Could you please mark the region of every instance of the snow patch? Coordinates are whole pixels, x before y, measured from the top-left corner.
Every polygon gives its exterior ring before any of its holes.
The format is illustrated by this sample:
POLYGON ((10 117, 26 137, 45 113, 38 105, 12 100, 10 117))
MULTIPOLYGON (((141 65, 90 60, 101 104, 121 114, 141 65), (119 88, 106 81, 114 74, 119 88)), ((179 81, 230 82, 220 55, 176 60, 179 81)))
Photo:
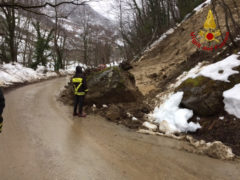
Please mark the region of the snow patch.
POLYGON ((229 56, 221 61, 218 62, 213 64, 208 65, 204 65, 208 62, 202 62, 200 63, 189 71, 190 72, 185 72, 180 76, 177 78, 177 82, 171 85, 173 87, 178 87, 181 83, 189 78, 195 78, 199 76, 203 76, 216 80, 222 81, 229 82, 228 77, 234 74, 238 74, 239 72, 235 70, 232 69, 239 66, 240 66, 240 62, 237 58, 240 56, 238 55, 232 54, 234 55, 229 56))
POLYGON ((153 119, 153 122, 160 124, 160 131, 164 131, 165 133, 169 133, 186 132, 191 131, 189 132, 194 132, 201 127, 199 123, 187 122, 193 115, 193 111, 188 109, 183 109, 179 108, 179 106, 183 97, 184 92, 178 92, 174 94, 168 99, 168 100, 159 107, 156 107, 153 112, 153 113, 148 116, 152 119, 153 119))
POLYGON ((224 120, 224 116, 222 116, 218 118, 220 119, 218 120, 224 120))
POLYGON ((230 76, 234 74, 238 74, 239 72, 235 70, 232 69, 235 67, 240 66, 240 61, 237 59, 238 57, 239 56, 234 54, 230 56, 223 60, 213 64, 207 66, 202 69, 199 75, 200 75, 211 78, 211 79, 216 80, 228 82, 231 82, 228 80, 229 76, 230 76))
POLYGON ((200 73, 202 68, 207 62, 205 61, 202 62, 198 63, 196 66, 189 71, 186 71, 181 75, 177 78, 177 82, 173 84, 170 84, 172 85, 170 86, 175 88, 181 85, 182 83, 183 82, 189 78, 195 78, 200 75, 198 74, 200 73))
POLYGON ((109 107, 105 104, 103 104, 102 106, 103 108, 107 108, 109 107))
POLYGON ((236 116, 236 117, 240 118, 240 84, 236 84, 238 85, 235 85, 232 89, 228 90, 223 93, 225 107, 225 111, 232 115, 236 116))
POLYGON ((151 44, 150 49, 152 49, 153 48, 166 38, 167 38, 167 36, 173 33, 174 33, 175 29, 174 28, 170 28, 170 29, 161 35, 160 38, 151 44))
POLYGON ((52 77, 57 77, 59 75, 55 72, 48 72, 46 73, 46 77, 49 77, 47 78, 52 77))
POLYGON ((44 66, 38 66, 36 70, 37 73, 42 73, 42 75, 45 71, 46 73, 46 67, 44 66))
POLYGON ((207 0, 201 4, 194 9, 194 11, 198 12, 202 10, 203 7, 210 4, 211 2, 211 0, 207 0))
POLYGON ((137 121, 139 120, 135 117, 132 117, 132 121, 137 121))

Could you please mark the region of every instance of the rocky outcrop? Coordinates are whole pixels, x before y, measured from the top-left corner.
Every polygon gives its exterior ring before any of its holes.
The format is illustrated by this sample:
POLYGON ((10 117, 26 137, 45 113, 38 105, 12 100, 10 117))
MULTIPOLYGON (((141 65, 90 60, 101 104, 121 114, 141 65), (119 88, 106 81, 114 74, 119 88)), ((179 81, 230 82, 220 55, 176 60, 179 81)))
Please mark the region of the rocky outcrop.
POLYGON ((131 64, 129 62, 125 61, 121 63, 120 64, 119 66, 122 70, 127 71, 133 68, 131 64))
POLYGON ((184 81, 177 89, 177 91, 183 91, 184 93, 183 100, 182 98, 181 106, 190 109, 194 111, 194 114, 201 116, 211 116, 216 115, 223 110, 224 106, 223 99, 223 92, 229 89, 230 89, 236 84, 240 83, 240 74, 236 74, 229 77, 230 82, 216 81, 215 81, 209 78, 201 76, 194 78, 195 79, 190 78, 184 81))

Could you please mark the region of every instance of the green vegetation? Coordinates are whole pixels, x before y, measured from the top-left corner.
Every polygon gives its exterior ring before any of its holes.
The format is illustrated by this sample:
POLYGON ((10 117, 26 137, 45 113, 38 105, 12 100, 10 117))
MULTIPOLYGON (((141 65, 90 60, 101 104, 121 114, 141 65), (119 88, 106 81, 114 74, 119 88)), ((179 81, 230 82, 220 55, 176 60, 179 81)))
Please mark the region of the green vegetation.
POLYGON ((190 87, 196 87, 201 86, 205 81, 206 83, 206 78, 202 76, 201 76, 194 78, 195 79, 191 78, 190 78, 184 81, 179 87, 179 88, 186 87, 192 86, 190 87))
POLYGON ((46 54, 46 51, 51 49, 50 48, 49 43, 52 39, 53 30, 51 30, 48 34, 47 36, 46 32, 43 36, 43 34, 41 34, 40 24, 38 21, 35 25, 34 23, 35 30, 37 31, 37 40, 35 46, 35 50, 33 58, 36 60, 35 62, 31 64, 31 68, 36 69, 39 64, 46 66, 47 64, 47 59, 50 55, 51 57, 51 52, 50 54, 46 54))

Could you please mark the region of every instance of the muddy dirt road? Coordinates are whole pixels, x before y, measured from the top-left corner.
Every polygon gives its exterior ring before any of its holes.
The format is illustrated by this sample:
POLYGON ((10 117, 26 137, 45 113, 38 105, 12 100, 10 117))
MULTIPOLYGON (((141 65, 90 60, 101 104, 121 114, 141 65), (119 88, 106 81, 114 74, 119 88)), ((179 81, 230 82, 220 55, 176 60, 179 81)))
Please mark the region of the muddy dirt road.
POLYGON ((186 152, 184 149, 188 149, 191 147, 186 143, 167 138, 139 134, 122 126, 118 126, 99 117, 91 116, 85 119, 73 118, 71 109, 56 102, 56 95, 67 80, 63 78, 53 80, 27 86, 17 89, 6 94, 6 102, 7 106, 4 113, 5 122, 3 132, 0 136, 0 179, 3 180, 109 180, 138 180, 182 179, 240 179, 240 165, 238 161, 230 162, 226 162, 186 152))

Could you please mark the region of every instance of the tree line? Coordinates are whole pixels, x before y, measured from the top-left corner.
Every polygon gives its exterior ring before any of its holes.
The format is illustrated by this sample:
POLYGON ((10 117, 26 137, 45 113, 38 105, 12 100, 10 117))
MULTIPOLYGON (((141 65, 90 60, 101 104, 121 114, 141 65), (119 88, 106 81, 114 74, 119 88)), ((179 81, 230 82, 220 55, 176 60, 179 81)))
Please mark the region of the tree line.
POLYGON ((240 46, 239 41, 237 44, 236 40, 236 36, 240 35, 240 8, 239 10, 240 3, 239 1, 233 0, 228 1, 224 0, 212 0, 211 7, 212 10, 216 18, 216 21, 221 33, 222 40, 224 40, 224 33, 222 32, 226 31, 229 32, 229 36, 230 42, 226 44, 229 48, 232 44, 233 47, 238 47, 240 46), (224 19, 225 25, 221 25, 219 21, 220 21, 220 16, 224 19), (219 10, 220 8, 221 12, 217 11, 217 9, 219 10))
POLYGON ((26 66, 36 69, 39 64, 45 66, 50 63, 54 68, 54 70, 64 69, 71 61, 77 61, 91 66, 95 66, 102 63, 108 63, 112 60, 113 54, 117 52, 115 41, 117 37, 113 31, 105 29, 98 25, 90 24, 90 14, 84 9, 87 9, 86 1, 64 1, 56 0, 51 3, 41 0, 12 0, 8 1, 0 1, 0 63, 20 62, 26 66), (81 8, 81 20, 78 25, 81 29, 77 38, 75 33, 67 31, 62 25, 64 21, 76 8, 81 8), (44 11, 48 7, 52 7, 51 12, 55 12, 51 16, 44 11), (65 11, 63 4, 71 5, 70 11, 65 11))
POLYGON ((120 30, 125 46, 123 50, 126 59, 131 60, 138 57, 141 53, 143 49, 147 48, 150 44, 160 37, 165 31, 174 26, 181 21, 187 14, 191 13, 194 8, 200 4, 204 2, 204 0, 139 0, 141 1, 131 0, 127 1, 120 0, 118 5, 119 7, 120 30))
MULTIPOLYGON (((91 66, 95 66, 99 64, 106 64, 112 61, 112 59, 119 59, 132 60, 138 58, 145 49, 162 35, 167 30, 183 20, 187 15, 191 15, 195 7, 204 2, 204 0, 116 0, 116 9, 118 13, 118 20, 119 33, 113 30, 105 30, 100 26, 91 23, 91 17, 87 8, 81 8, 79 16, 82 17, 78 23, 81 27, 81 31, 76 39, 76 34, 66 31, 62 26, 64 19, 71 15, 71 12, 65 11, 65 7, 60 5, 64 4, 79 5, 75 8, 85 7, 86 3, 90 1, 73 1, 55 0, 50 3, 43 0, 7 0, 9 1, 0 0, 0 62, 19 62, 19 58, 23 64, 36 69, 38 65, 47 65, 50 61, 55 70, 64 69, 68 64, 71 59, 91 66), (44 8, 51 7, 54 13, 51 17, 52 21, 49 21, 49 14, 44 13, 44 8), (121 36, 122 46, 115 43, 121 36), (24 20, 20 18, 25 16, 24 20), (75 48, 69 48, 70 45, 75 48)), ((221 31, 228 30, 230 41, 227 45, 240 46, 235 40, 235 37, 240 34, 240 12, 238 8, 239 2, 235 0, 212 0, 211 7, 215 15, 217 24, 221 31), (225 21, 224 27, 219 24, 220 15, 225 21), (218 8, 222 9, 223 14, 220 14, 218 8), (230 1, 234 8, 229 5, 230 1)))

